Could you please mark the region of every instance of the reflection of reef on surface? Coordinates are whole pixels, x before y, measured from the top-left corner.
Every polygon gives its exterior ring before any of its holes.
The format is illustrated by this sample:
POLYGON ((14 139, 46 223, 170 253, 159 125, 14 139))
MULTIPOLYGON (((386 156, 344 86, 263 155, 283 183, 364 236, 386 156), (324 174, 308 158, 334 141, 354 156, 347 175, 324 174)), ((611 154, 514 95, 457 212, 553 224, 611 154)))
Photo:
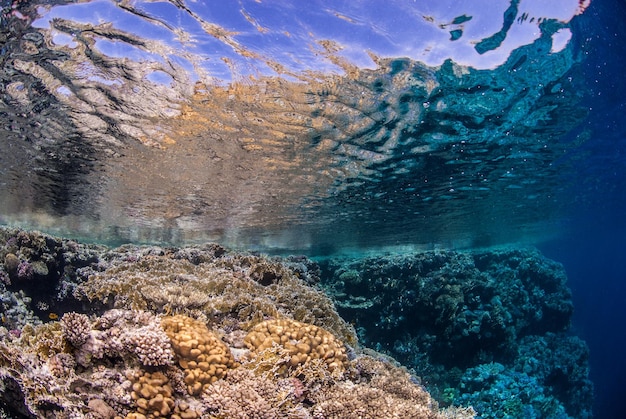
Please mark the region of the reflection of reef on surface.
MULTIPOLYGON (((337 71, 303 71, 242 77, 225 84, 181 66, 173 47, 108 24, 82 23, 55 17, 40 28, 31 25, 38 12, 30 2, 18 2, 23 19, 4 14, 0 32, 6 54, 0 55, 0 92, 5 141, 0 142, 1 212, 8 222, 92 239, 175 244, 213 240, 231 246, 309 250, 315 245, 342 247, 382 246, 388 243, 451 243, 472 246, 519 240, 524 235, 545 233, 555 211, 567 210, 569 203, 559 198, 568 153, 576 144, 562 139, 584 116, 574 46, 551 52, 553 35, 568 24, 547 20, 538 26, 541 36, 531 44, 517 48, 501 66, 491 70, 478 70, 447 61, 436 68, 407 58, 371 56, 374 68, 358 68, 341 57, 341 45, 322 39, 315 48, 337 71), (101 46, 111 44, 140 56, 121 57, 101 46), (163 84, 150 78, 155 72, 169 80, 163 84), (376 237, 362 225, 376 225, 376 237)), ((202 58, 185 50, 184 59, 195 69, 202 58)))
POLYGON ((340 314, 356 326, 360 342, 394 357, 417 373, 441 403, 471 404, 482 418, 510 417, 573 418, 590 418, 594 385, 589 381, 588 348, 584 341, 569 334, 573 307, 563 267, 533 250, 502 249, 502 250, 463 252, 435 251, 405 255, 356 259, 332 259, 321 262, 323 285, 335 300, 340 314))
POLYGON ((159 417, 177 419, 210 418, 371 418, 473 418, 473 409, 449 407, 442 410, 415 378, 393 360, 359 345, 353 328, 338 316, 330 299, 317 286, 320 272, 316 264, 302 256, 278 259, 229 251, 217 245, 177 248, 125 246, 117 249, 85 245, 32 232, 2 228, 0 232, 0 276, 2 324, 0 328, 0 401, 6 414, 30 418, 112 418, 142 419, 159 417))

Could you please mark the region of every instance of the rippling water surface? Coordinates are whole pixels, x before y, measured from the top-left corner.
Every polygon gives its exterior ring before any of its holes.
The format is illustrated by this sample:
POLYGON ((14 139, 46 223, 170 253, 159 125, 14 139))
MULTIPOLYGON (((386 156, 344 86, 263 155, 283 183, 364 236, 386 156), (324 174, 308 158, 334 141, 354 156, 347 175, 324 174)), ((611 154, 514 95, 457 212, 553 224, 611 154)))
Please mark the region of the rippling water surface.
POLYGON ((2 1, 0 115, 3 125, 0 144, 0 210, 4 222, 107 242, 136 241, 179 243, 213 239, 229 245, 319 253, 355 248, 444 245, 462 247, 547 238, 555 233, 566 208, 573 204, 565 179, 577 165, 578 149, 590 134, 577 127, 587 113, 580 102, 585 93, 579 62, 583 59, 584 40, 571 23, 587 8, 587 2, 563 1, 556 6, 527 1, 461 3, 449 1, 424 6, 401 1, 344 2, 202 1, 139 1, 19 2, 2 1))

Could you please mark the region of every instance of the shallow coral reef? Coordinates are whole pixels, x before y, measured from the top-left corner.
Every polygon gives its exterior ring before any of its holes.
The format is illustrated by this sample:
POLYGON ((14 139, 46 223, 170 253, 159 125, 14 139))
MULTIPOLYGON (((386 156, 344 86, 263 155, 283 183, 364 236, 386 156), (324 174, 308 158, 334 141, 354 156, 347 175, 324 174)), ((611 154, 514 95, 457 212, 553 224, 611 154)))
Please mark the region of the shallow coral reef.
POLYGON ((0 330, 0 400, 4 416, 30 418, 182 419, 269 418, 474 418, 472 407, 440 407, 415 377, 391 358, 359 345, 354 329, 338 315, 332 300, 315 284, 320 281, 317 265, 304 258, 278 259, 229 251, 215 244, 181 249, 127 245, 116 249, 86 245, 37 233, 13 229, 0 229, 0 279, 2 326, 0 330))

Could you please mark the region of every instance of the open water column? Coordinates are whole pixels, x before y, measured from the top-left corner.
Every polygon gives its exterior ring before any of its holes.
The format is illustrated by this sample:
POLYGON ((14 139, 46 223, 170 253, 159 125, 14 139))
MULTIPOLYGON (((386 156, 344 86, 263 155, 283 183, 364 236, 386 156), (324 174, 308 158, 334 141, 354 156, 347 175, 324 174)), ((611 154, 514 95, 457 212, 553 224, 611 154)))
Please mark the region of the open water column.
POLYGON ((582 128, 589 112, 583 67, 587 42, 579 24, 593 9, 589 1, 564 0, 548 4, 531 0, 414 3, 399 1, 354 2, 129 0, 39 1, 2 0, 0 68, 0 410, 3 417, 54 418, 591 418, 594 386, 589 378, 589 348, 572 330, 573 300, 563 265, 544 256, 534 246, 559 237, 576 197, 569 181, 592 133, 582 128))

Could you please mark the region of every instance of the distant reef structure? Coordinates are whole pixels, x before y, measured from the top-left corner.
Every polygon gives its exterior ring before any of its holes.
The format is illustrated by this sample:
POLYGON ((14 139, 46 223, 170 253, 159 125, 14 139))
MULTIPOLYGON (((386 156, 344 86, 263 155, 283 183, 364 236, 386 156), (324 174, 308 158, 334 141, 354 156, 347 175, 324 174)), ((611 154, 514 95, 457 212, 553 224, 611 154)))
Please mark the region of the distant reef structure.
POLYGON ((342 318, 355 326, 360 343, 393 357, 422 378, 424 384, 441 405, 472 405, 480 418, 592 418, 593 385, 589 378, 589 351, 585 342, 570 333, 573 306, 563 265, 546 258, 534 249, 503 248, 459 252, 441 250, 401 255, 352 259, 327 259, 320 262, 322 285, 333 299, 342 318))
POLYGON ((588 378, 586 343, 568 333, 573 308, 563 268, 532 250, 508 250, 464 252, 440 251, 355 259, 310 259, 304 256, 274 257, 229 250, 215 243, 184 248, 125 245, 114 249, 12 228, 0 228, 0 417, 16 418, 171 419, 282 418, 342 419, 363 418, 591 418, 592 385, 588 378))

